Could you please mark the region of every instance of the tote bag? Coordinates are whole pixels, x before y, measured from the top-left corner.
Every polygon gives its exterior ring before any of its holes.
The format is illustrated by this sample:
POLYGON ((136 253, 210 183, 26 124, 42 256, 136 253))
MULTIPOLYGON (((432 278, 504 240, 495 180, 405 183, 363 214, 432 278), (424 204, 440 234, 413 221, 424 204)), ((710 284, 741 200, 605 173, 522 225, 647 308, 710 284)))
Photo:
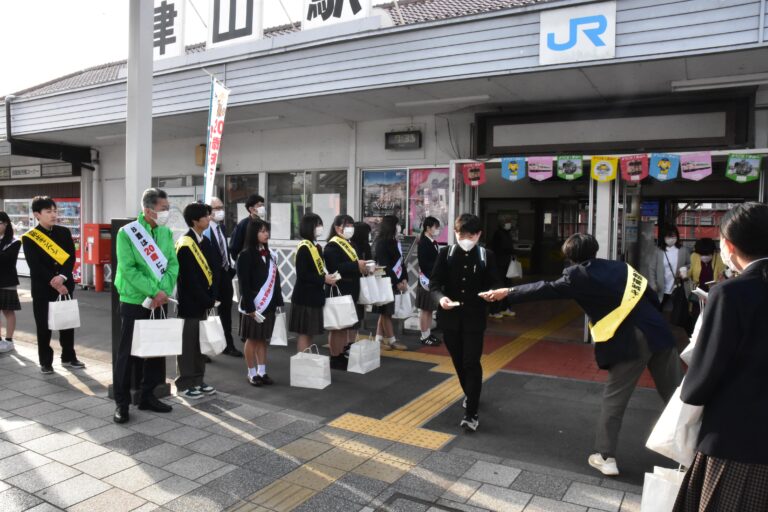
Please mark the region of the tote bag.
POLYGON ((331 384, 331 379, 330 360, 328 356, 320 355, 316 345, 312 345, 304 351, 298 353, 290 358, 290 385, 293 387, 298 387, 314 389, 323 389, 331 384))
POLYGON ((512 279, 519 278, 523 278, 522 266, 520 262, 515 259, 512 259, 509 265, 506 273, 506 277, 512 279))
POLYGON ((172 356, 182 355, 182 333, 184 320, 177 318, 166 318, 164 310, 160 308, 162 318, 154 319, 154 309, 149 320, 135 320, 132 340, 131 355, 144 358, 172 356))
POLYGON ((334 285, 331 289, 331 296, 326 298, 323 310, 324 329, 329 330, 340 330, 348 328, 355 324, 358 320, 354 302, 351 295, 342 295, 338 287, 334 285), (334 288, 338 295, 334 295, 334 288))
POLYGON ((361 374, 365 374, 380 367, 380 344, 369 338, 363 340, 357 341, 350 347, 347 371, 361 374))
POLYGON ((53 331, 57 331, 78 328, 80 327, 80 320, 78 302, 68 294, 64 296, 59 295, 57 300, 49 303, 48 318, 48 328, 53 331))
POLYGON ((389 277, 383 276, 385 277, 375 277, 378 293, 378 300, 374 305, 380 306, 394 302, 394 294, 392 288, 391 281, 389 277))
POLYGON ((398 319, 406 319, 410 317, 413 311, 412 302, 410 296, 410 291, 398 293, 395 297, 395 306, 394 311, 393 318, 398 319))
POLYGON ((645 473, 640 512, 671 512, 673 508, 683 480, 685 475, 683 472, 673 469, 654 467, 654 473, 645 473))
POLYGON ((215 308, 208 311, 207 320, 200 320, 199 339, 201 353, 210 357, 214 357, 222 353, 226 347, 226 340, 224 330, 220 318, 216 313, 215 308))
POLYGON ((686 404, 680 398, 682 383, 674 393, 655 426, 646 443, 646 447, 671 459, 685 466, 690 466, 694 459, 703 411, 703 407, 686 404))
POLYGON ((365 305, 373 305, 377 303, 379 295, 377 282, 375 277, 371 275, 360 278, 360 292, 358 302, 358 304, 365 305))
POLYGON ((285 313, 281 311, 275 314, 275 322, 271 338, 270 339, 270 345, 275 346, 287 346, 288 342, 286 324, 285 317, 285 313))

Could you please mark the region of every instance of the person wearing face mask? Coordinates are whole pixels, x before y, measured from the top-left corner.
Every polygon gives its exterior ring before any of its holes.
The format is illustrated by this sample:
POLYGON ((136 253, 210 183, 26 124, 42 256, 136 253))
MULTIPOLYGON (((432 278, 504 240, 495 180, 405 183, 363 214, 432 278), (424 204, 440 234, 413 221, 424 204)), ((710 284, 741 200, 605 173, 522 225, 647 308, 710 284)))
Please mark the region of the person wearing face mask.
MULTIPOLYGON (((383 266, 387 276, 390 279, 394 294, 408 292, 408 280, 407 271, 400 243, 397 238, 401 236, 401 228, 398 218, 392 215, 387 215, 382 218, 374 247, 375 261, 378 266, 383 266)), ((407 346, 396 341, 392 320, 394 312, 394 302, 380 306, 374 306, 373 311, 379 315, 376 338, 383 350, 408 350, 407 346)))
POLYGON ((657 294, 661 302, 662 314, 672 327, 673 333, 676 337, 679 350, 683 349, 687 344, 693 325, 690 310, 690 303, 688 299, 692 290, 688 278, 688 270, 691 263, 690 250, 681 243, 678 229, 673 225, 664 225, 659 231, 658 247, 655 260, 650 266, 649 285, 657 294))
POLYGON ((483 372, 481 362, 488 310, 487 299, 480 294, 502 285, 493 252, 477 245, 482 233, 482 223, 476 215, 464 213, 455 220, 454 227, 457 243, 448 247, 441 248, 432 271, 429 287, 434 301, 440 305, 437 314, 438 327, 443 331, 444 343, 450 355, 459 380, 466 397, 464 401, 465 413, 459 425, 467 431, 476 431, 479 425, 478 414, 483 372))
POLYGON ((288 326, 288 331, 298 333, 297 344, 297 352, 302 352, 312 345, 312 337, 323 333, 323 307, 325 303, 324 285, 333 285, 338 280, 331 274, 327 273, 322 255, 322 249, 317 241, 323 237, 323 226, 322 219, 316 214, 309 213, 302 216, 298 231, 303 240, 298 244, 295 255, 296 281, 292 292, 290 318, 288 326))
POLYGON ((143 359, 131 356, 132 341, 135 321, 149 319, 152 312, 160 316, 159 308, 167 309, 168 298, 172 295, 179 273, 179 264, 176 254, 172 231, 167 226, 170 206, 166 192, 156 188, 149 188, 143 192, 141 205, 142 211, 136 220, 124 226, 119 230, 116 241, 117 264, 114 285, 119 295, 120 304, 121 328, 120 340, 113 372, 113 383, 116 408, 113 419, 117 424, 129 421, 129 406, 131 402, 131 382, 135 364, 142 366, 141 395, 139 409, 160 412, 170 412, 172 408, 155 397, 154 388, 162 383, 165 362, 165 358, 151 358, 143 359))
MULTIPOLYGON (((493 251, 496 257, 498 273, 507 285, 511 285, 511 281, 506 278, 507 270, 514 256, 514 240, 511 220, 508 218, 503 218, 492 238, 489 246, 493 251)), ((501 301, 490 304, 490 317, 496 320, 501 320, 504 316, 514 317, 515 313, 511 310, 505 302, 501 301)))
POLYGON ((704 407, 695 458, 682 481, 673 512, 706 511, 768 511, 768 445, 765 434, 768 429, 768 344, 765 337, 768 329, 768 205, 760 203, 744 203, 734 207, 725 214, 720 225, 720 249, 723 262, 739 275, 711 287, 698 337, 680 396, 684 403, 704 407))
MULTIPOLYGON (((715 251, 716 247, 714 241, 710 238, 703 238, 696 241, 694 251, 691 255, 691 265, 689 274, 691 291, 698 288, 708 292, 710 287, 708 283, 721 280, 726 268, 719 254, 715 251)), ((691 312, 692 322, 694 325, 700 313, 700 307, 698 299, 693 294, 691 312)))
POLYGON ((22 310, 17 289, 19 282, 16 268, 21 241, 14 237, 14 229, 9 216, 5 211, 0 211, 0 309, 6 321, 6 334, 4 339, 0 335, 0 353, 8 352, 15 349, 13 338, 16 322, 16 311, 22 310))
POLYGON ((419 267, 419 284, 416 288, 416 306, 420 311, 420 325, 421 335, 420 342, 426 346, 438 346, 442 342, 431 333, 432 314, 438 308, 429 291, 430 277, 437 257, 439 248, 437 238, 440 232, 440 223, 435 217, 427 216, 422 223, 422 231, 418 241, 417 256, 419 267))
MULTIPOLYGON (((329 331, 329 343, 331 359, 331 368, 341 370, 346 370, 347 362, 345 351, 348 345, 353 342, 362 317, 362 307, 357 305, 360 289, 360 277, 367 274, 366 262, 358 256, 356 249, 350 242, 354 232, 354 220, 348 215, 337 215, 334 219, 328 234, 328 241, 323 252, 323 256, 328 273, 332 274, 337 273, 342 277, 336 284, 342 295, 351 295, 357 310, 358 322, 348 329, 329 331)), ((328 293, 332 291, 329 286, 328 293)))
POLYGON ((251 194, 246 201, 245 206, 249 216, 238 222, 231 238, 229 247, 232 258, 236 260, 244 245, 247 228, 250 220, 260 219, 265 221, 266 215, 265 201, 263 197, 257 194, 251 194))

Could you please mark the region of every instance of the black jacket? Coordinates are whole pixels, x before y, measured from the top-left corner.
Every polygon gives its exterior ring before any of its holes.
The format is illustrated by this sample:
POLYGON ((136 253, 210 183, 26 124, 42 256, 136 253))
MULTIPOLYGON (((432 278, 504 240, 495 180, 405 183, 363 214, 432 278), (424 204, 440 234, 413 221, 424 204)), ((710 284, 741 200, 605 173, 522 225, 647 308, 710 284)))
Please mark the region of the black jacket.
MULTIPOLYGON (((555 281, 541 281, 514 287, 513 292, 507 297, 510 304, 540 300, 567 299, 574 299, 594 324, 619 306, 623 297, 627 275, 627 265, 621 262, 601 259, 593 259, 565 269, 561 278, 555 281)), ((675 345, 674 339, 668 325, 659 312, 659 304, 655 292, 648 286, 644 295, 618 328, 610 340, 595 344, 595 357, 599 368, 606 369, 617 362, 633 360, 638 357, 634 327, 638 328, 644 333, 652 352, 668 349, 675 345)))
MULTIPOLYGON (((309 249, 305 247, 299 247, 296 253, 295 265, 296 267, 296 280, 293 291, 291 301, 292 303, 312 307, 322 307, 325 303, 324 282, 325 276, 319 274, 310 253, 309 249)), ((322 258, 323 250, 319 245, 314 244, 322 258)))
MULTIPOLYGON (((229 251, 229 247, 225 247, 226 254, 222 254, 222 249, 219 247, 216 235, 213 231, 213 224, 204 233, 205 237, 209 240, 212 248, 213 249, 212 254, 215 258, 215 263, 217 267, 222 269, 222 278, 224 278, 226 273, 231 280, 235 275, 235 264, 229 251), (223 268, 224 259, 229 256, 229 272, 225 272, 223 268)), ((226 232, 223 223, 217 225, 221 226, 224 237, 224 244, 226 244, 226 232)))
POLYGON ((234 230, 230 239, 229 248, 231 256, 236 261, 239 255, 239 254, 243 249, 247 227, 252 218, 249 216, 238 222, 234 230))
MULTIPOLYGON (((361 275, 357 260, 352 261, 338 244, 330 242, 326 244, 323 255, 328 272, 332 274, 337 271, 341 274, 342 279, 336 283, 343 295, 352 295, 354 301, 357 302, 360 290, 360 279, 361 275)), ((328 291, 330 294, 330 287, 328 291)))
POLYGON ((514 255, 514 242, 510 230, 504 230, 503 228, 499 228, 493 235, 490 247, 496 255, 497 266, 502 278, 505 278, 507 270, 513 255, 514 255))
POLYGON ((56 225, 49 231, 39 225, 35 228, 42 232, 69 254, 69 258, 61 266, 33 241, 27 237, 22 238, 25 258, 30 269, 31 285, 31 290, 33 297, 42 297, 54 298, 59 295, 50 285, 50 280, 58 274, 66 277, 64 284, 71 295, 74 289, 73 271, 76 255, 74 242, 70 230, 65 227, 56 225))
MULTIPOLYGON (((249 250, 244 250, 239 255, 237 261, 237 273, 241 295, 240 308, 248 313, 255 312, 254 300, 262 286, 266 282, 267 278, 268 264, 259 253, 251 254, 249 250)), ((278 271, 276 277, 275 288, 272 299, 263 313, 266 314, 274 312, 277 307, 282 307, 284 304, 281 287, 280 271, 278 271)), ((267 258, 272 257, 268 253, 267 258)))
POLYGON ((367 261, 373 260, 371 244, 366 241, 363 243, 357 243, 350 240, 350 244, 351 243, 355 249, 360 260, 361 259, 367 261))
POLYGON ((487 302, 478 296, 478 293, 503 286, 498 276, 494 253, 486 249, 485 263, 480 260, 480 248, 476 246, 468 253, 456 245, 449 262, 448 256, 451 245, 440 249, 430 280, 430 291, 435 301, 439 302, 445 296, 454 301, 462 302, 461 306, 446 311, 438 306, 437 321, 439 328, 447 330, 482 331, 486 328, 487 302))
POLYGON ((712 287, 703 314, 702 324, 689 369, 684 381, 681 396, 683 402, 704 407, 698 450, 710 456, 750 464, 768 464, 768 375, 768 284, 763 279, 762 272, 768 272, 768 261, 755 263, 739 276, 712 287))
POLYGON ((428 278, 430 278, 438 255, 439 249, 437 242, 430 240, 427 236, 423 235, 419 237, 417 249, 417 258, 420 271, 428 278))
POLYGON ((176 254, 179 264, 179 273, 177 281, 178 317, 183 318, 202 318, 206 316, 206 311, 214 306, 220 271, 214 266, 213 249, 209 240, 203 236, 202 242, 198 243, 195 232, 191 229, 184 235, 189 237, 197 244, 206 260, 213 275, 212 285, 209 285, 204 273, 189 247, 181 247, 176 254))
POLYGON ((19 251, 22 245, 20 240, 16 239, 3 246, 0 245, 0 288, 17 286, 19 283, 16 267, 19 251))
MULTIPOLYGON (((393 288, 400 282, 408 280, 407 271, 405 261, 403 262, 400 274, 396 275, 393 270, 393 266, 401 257, 396 240, 392 239, 388 240, 384 240, 378 239, 375 244, 375 260, 378 265, 385 267, 386 275, 390 278, 393 288)), ((405 255, 402 255, 404 260, 405 255)))

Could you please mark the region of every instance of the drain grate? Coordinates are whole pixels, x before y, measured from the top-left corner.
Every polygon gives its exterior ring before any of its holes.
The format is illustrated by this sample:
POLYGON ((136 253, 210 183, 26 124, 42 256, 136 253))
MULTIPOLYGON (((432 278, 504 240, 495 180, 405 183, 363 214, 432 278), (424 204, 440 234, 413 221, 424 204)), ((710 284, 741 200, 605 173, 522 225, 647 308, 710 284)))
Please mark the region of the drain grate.
POLYGON ((428 510, 431 512, 463 512, 459 509, 437 504, 432 502, 404 494, 400 493, 395 493, 378 508, 377 507, 376 512, 425 512, 428 510))

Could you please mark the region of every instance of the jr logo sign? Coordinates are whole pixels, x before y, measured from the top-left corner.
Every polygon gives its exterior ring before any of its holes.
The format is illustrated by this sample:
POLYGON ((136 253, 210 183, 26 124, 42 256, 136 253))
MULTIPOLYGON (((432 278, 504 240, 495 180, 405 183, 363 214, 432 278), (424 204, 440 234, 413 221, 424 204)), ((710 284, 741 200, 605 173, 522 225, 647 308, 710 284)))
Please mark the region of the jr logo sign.
POLYGON ((553 10, 542 11, 540 19, 540 64, 556 64, 613 58, 615 53, 616 2, 612 1, 553 10))

